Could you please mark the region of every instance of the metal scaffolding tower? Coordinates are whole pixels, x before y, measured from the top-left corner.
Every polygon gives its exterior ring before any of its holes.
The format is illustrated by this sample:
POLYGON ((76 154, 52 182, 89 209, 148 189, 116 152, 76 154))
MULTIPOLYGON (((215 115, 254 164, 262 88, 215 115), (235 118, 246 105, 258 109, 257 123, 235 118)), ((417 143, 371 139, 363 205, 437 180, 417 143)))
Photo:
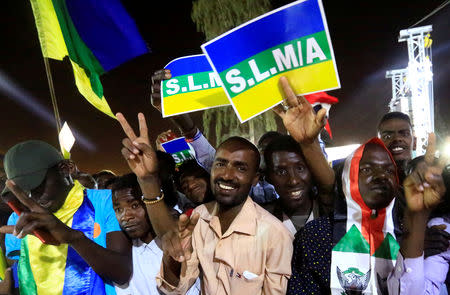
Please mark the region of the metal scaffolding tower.
POLYGON ((395 70, 391 70, 386 72, 386 78, 392 78, 392 97, 389 106, 390 111, 392 112, 396 111, 405 113, 412 117, 411 107, 410 102, 410 96, 411 94, 408 87, 406 82, 407 76, 407 69, 399 69, 395 70))
POLYGON ((425 152, 424 146, 426 145, 428 134, 434 131, 434 107, 433 96, 431 46, 430 32, 432 31, 432 26, 430 25, 400 31, 398 42, 407 41, 409 62, 407 69, 387 71, 386 78, 392 78, 393 96, 389 106, 391 111, 400 111, 410 115, 414 133, 417 139, 416 151, 416 155, 423 155, 425 152))

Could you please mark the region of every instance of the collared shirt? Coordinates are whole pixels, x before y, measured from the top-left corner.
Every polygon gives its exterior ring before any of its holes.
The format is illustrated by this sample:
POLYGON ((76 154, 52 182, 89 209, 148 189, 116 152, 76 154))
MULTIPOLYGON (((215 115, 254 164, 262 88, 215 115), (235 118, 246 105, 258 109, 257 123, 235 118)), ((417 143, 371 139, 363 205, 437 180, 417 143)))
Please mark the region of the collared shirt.
POLYGON ((194 212, 200 213, 200 218, 193 232, 192 240, 193 252, 190 259, 185 263, 186 270, 180 278, 178 286, 174 287, 163 280, 164 275, 162 269, 160 277, 156 279, 161 290, 166 294, 184 294, 200 274, 202 294, 214 295, 231 294, 237 295, 246 294, 258 295, 263 294, 285 294, 288 280, 291 274, 292 242, 293 238, 280 221, 254 202, 248 197, 241 210, 223 235, 217 214, 218 206, 216 201, 197 207, 194 212))
MULTIPOLYGON (((158 290, 155 278, 159 271, 161 264, 163 253, 161 249, 157 246, 156 240, 152 240, 149 244, 143 242, 139 239, 134 239, 132 248, 133 266, 133 273, 130 281, 126 284, 119 286, 115 285, 117 295, 156 295, 160 294, 158 290)), ((200 293, 200 285, 198 279, 195 284, 186 294, 189 295, 195 295, 200 293)))
MULTIPOLYGON (((425 260, 423 254, 421 257, 413 258, 403 258, 401 254, 399 253, 394 273, 387 279, 392 288, 400 290, 400 294, 409 294, 413 295, 418 294, 430 294, 439 295, 443 288, 446 288, 445 282, 449 268, 450 260, 450 248, 445 251, 437 255, 429 256, 425 260)), ((450 233, 450 216, 432 218, 428 223, 428 227, 436 225, 444 224, 448 227, 444 230, 450 233)))

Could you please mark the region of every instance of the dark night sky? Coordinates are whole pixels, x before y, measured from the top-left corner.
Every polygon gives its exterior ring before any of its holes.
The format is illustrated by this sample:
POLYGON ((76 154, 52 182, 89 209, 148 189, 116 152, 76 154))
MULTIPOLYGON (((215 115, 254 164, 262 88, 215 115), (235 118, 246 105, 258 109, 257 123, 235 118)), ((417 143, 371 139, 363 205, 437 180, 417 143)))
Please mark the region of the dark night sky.
MULTIPOLYGON (((362 141, 375 135, 375 125, 386 109, 391 96, 391 81, 384 78, 386 70, 405 67, 408 61, 406 43, 397 43, 398 30, 407 28, 437 7, 444 0, 410 1, 405 0, 387 1, 345 1, 323 0, 338 67, 342 88, 329 93, 340 98, 340 103, 331 109, 331 124, 334 135, 334 143, 338 145, 362 141)), ((0 154, 19 141, 30 139, 40 139, 56 145, 57 139, 53 120, 44 119, 40 109, 35 106, 25 107, 18 98, 41 105, 44 113, 52 110, 45 70, 29 1, 6 0, 2 2, 0 34, 2 40, 0 50, 0 123, 2 127, 0 134, 0 154)), ((105 96, 114 112, 121 111, 136 124, 135 114, 140 111, 146 113, 152 137, 173 126, 149 105, 150 75, 176 57, 201 53, 200 47, 205 37, 197 31, 190 18, 191 1, 173 1, 162 1, 155 7, 156 1, 123 1, 129 12, 135 19, 141 33, 154 52, 138 58, 102 76, 105 96)), ((80 139, 73 149, 72 154, 80 169, 93 173, 101 169, 112 169, 120 173, 127 172, 126 164, 122 159, 120 153, 122 133, 118 123, 91 107, 77 91, 69 61, 51 61, 52 72, 61 116, 77 132, 80 139)), ((450 130, 450 102, 447 98, 450 93, 449 73, 450 67, 450 5, 421 24, 433 24, 433 41, 434 89, 437 115, 445 116, 445 121, 436 122, 438 130, 450 130)), ((195 113, 194 118, 201 127, 201 113, 195 113)), ((277 0, 276 5, 288 2, 284 0, 277 0)))

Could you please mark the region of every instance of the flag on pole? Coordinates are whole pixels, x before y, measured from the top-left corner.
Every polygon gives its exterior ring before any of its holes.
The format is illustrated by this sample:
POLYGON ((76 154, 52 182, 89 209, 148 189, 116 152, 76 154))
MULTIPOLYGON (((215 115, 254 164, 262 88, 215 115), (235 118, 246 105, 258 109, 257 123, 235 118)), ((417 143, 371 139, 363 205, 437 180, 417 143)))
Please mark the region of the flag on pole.
POLYGON ((42 51, 44 57, 61 60, 68 55, 72 65, 76 84, 81 94, 95 107, 111 117, 115 118, 103 94, 103 89, 100 79, 100 75, 112 69, 133 58, 150 51, 139 33, 135 23, 118 0, 86 0, 82 1, 72 0, 30 0, 32 7, 42 51))

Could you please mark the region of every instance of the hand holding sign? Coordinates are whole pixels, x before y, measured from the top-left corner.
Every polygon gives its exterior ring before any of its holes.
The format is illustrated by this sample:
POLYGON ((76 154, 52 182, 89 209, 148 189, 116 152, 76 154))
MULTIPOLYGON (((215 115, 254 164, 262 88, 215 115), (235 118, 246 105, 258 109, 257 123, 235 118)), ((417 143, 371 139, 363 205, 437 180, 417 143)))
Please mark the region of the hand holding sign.
POLYGON ((153 74, 151 78, 152 82, 151 89, 151 102, 154 108, 158 110, 161 114, 162 113, 161 102, 161 95, 160 93, 162 80, 166 80, 172 78, 170 70, 166 69, 162 69, 157 71, 153 74))
POLYGON ((288 107, 286 111, 281 104, 272 109, 282 118, 284 126, 295 140, 300 143, 310 143, 317 139, 320 132, 325 125, 326 121, 326 109, 320 109, 316 114, 311 105, 303 96, 296 96, 289 84, 289 83, 286 77, 280 77, 280 84, 285 96, 284 102, 288 107))
POLYGON ((158 161, 155 152, 151 146, 149 141, 147 124, 144 115, 141 113, 138 114, 140 136, 137 136, 125 118, 122 113, 117 113, 116 116, 124 131, 127 137, 122 140, 123 147, 121 151, 123 156, 126 160, 130 168, 136 175, 140 179, 144 179, 147 177, 153 177, 158 175, 158 161))
POLYGON ((58 245, 62 243, 70 244, 77 236, 74 232, 78 232, 67 226, 46 209, 40 205, 33 199, 29 197, 26 193, 11 180, 7 180, 6 185, 16 197, 18 201, 30 211, 21 213, 15 227, 7 226, 0 227, 0 232, 13 234, 19 238, 23 238, 30 233, 40 237, 41 241, 44 238, 46 244, 58 245))

